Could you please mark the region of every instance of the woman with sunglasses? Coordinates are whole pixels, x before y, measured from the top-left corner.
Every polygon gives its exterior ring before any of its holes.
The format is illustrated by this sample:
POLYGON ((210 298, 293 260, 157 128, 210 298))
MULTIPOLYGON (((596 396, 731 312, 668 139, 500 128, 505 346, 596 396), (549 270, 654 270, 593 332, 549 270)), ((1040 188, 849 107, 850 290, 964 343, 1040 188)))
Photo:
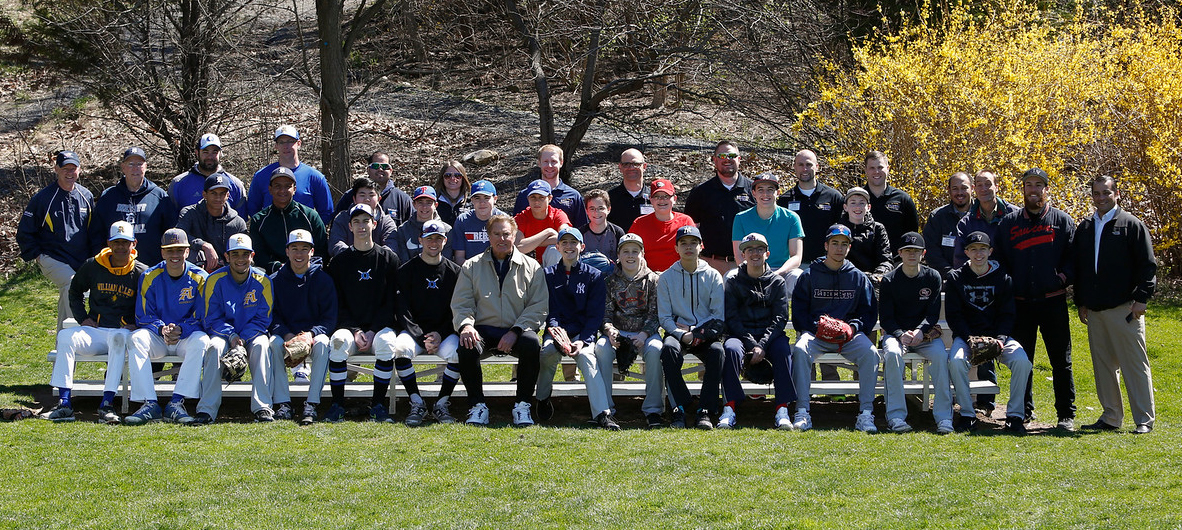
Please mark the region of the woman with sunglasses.
POLYGON ((462 213, 471 209, 469 194, 471 186, 464 167, 459 161, 451 160, 441 168, 434 186, 439 193, 437 211, 440 218, 449 225, 454 225, 457 217, 462 213))

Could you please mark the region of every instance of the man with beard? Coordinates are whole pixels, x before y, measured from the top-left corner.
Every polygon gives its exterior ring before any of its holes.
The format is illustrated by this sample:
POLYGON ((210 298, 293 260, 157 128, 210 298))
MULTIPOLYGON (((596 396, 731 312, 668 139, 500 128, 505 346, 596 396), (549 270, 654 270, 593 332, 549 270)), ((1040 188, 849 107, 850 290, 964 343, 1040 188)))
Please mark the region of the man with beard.
POLYGON ((947 186, 949 202, 933 211, 928 218, 922 233, 926 246, 926 264, 939 272, 944 278, 951 271, 956 240, 956 225, 969 211, 969 202, 970 178, 965 172, 956 172, 949 179, 947 186))
MULTIPOLYGON (((392 179, 393 167, 389 155, 381 151, 375 151, 366 160, 366 167, 367 175, 375 184, 374 189, 379 190, 380 197, 379 206, 386 215, 393 219, 396 225, 400 225, 413 215, 411 198, 408 194, 395 186, 392 179)), ((356 202, 354 198, 354 192, 350 190, 342 195, 335 205, 335 213, 347 212, 356 202)))
MULTIPOLYGON (((210 132, 201 136, 196 153, 198 160, 190 170, 177 175, 172 179, 168 189, 168 194, 178 211, 183 211, 186 207, 196 204, 204 198, 206 179, 215 175, 223 177, 228 186, 228 197, 225 204, 240 216, 244 214, 246 193, 244 183, 238 178, 223 169, 220 163, 222 144, 218 136, 210 132)), ((222 240, 222 245, 214 248, 225 248, 222 240)))

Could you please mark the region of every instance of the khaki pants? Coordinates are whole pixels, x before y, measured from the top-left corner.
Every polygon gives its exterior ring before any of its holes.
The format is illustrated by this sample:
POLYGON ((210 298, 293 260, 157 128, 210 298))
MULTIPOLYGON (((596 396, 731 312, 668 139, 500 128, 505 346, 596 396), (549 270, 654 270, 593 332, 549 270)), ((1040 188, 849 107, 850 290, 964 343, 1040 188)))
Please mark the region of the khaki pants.
POLYGON ((45 255, 41 255, 36 259, 42 272, 59 290, 58 310, 56 331, 60 331, 65 320, 73 316, 70 310, 68 292, 75 270, 68 265, 45 255))
POLYGON ((1088 312, 1088 333, 1098 398, 1103 410, 1100 419, 1110 425, 1119 427, 1123 424, 1124 413, 1117 371, 1124 380, 1134 424, 1152 427, 1155 421, 1155 410, 1151 372, 1147 355, 1144 317, 1126 322, 1131 306, 1123 305, 1109 310, 1088 312))

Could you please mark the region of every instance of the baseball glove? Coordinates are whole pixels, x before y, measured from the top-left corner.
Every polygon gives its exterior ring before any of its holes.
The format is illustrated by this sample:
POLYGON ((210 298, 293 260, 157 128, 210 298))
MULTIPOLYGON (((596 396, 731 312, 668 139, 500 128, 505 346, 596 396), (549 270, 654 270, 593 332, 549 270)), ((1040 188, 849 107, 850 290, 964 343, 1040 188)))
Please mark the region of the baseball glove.
POLYGON ((924 341, 928 341, 940 339, 943 332, 942 328, 939 324, 935 324, 930 328, 928 332, 924 334, 924 341))
POLYGON ((634 342, 630 338, 620 335, 618 339, 619 346, 616 350, 616 357, 619 373, 623 374, 627 372, 634 362, 637 356, 637 349, 634 342))
POLYGON ((850 325, 844 321, 825 314, 820 317, 817 327, 816 338, 834 344, 842 345, 852 340, 854 334, 850 325))
POLYGON ((975 366, 997 358, 1002 354, 1003 348, 1002 342, 998 338, 987 336, 971 336, 968 341, 969 351, 969 360, 970 364, 975 366))
POLYGON ((248 364, 247 353, 244 347, 240 346, 228 349, 220 358, 222 368, 223 377, 226 382, 231 383, 242 380, 247 370, 248 364))
POLYGON ((752 363, 753 354, 747 353, 744 357, 743 377, 752 383, 764 385, 772 384, 774 379, 774 374, 773 367, 770 361, 766 356, 758 363, 752 363))
POLYGON ((305 341, 297 337, 293 337, 292 339, 284 343, 284 363, 289 368, 293 368, 301 364, 307 358, 311 351, 310 345, 305 341))
POLYGON ((34 410, 22 407, 20 408, 10 408, 0 409, 0 419, 7 422, 16 421, 34 417, 36 414, 34 410))
POLYGON ((712 319, 694 329, 692 332, 693 336, 700 339, 705 342, 712 342, 719 339, 722 335, 725 329, 725 322, 718 319, 712 319))

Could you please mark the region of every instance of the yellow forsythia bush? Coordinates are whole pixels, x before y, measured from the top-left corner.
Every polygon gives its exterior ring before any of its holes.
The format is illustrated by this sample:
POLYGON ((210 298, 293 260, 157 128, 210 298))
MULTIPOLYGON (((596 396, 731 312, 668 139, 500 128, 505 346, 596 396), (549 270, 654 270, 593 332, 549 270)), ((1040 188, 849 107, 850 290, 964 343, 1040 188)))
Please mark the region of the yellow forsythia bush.
POLYGON ((960 6, 943 15, 939 27, 920 21, 907 26, 897 35, 878 39, 854 49, 855 68, 848 70, 827 63, 818 96, 798 117, 796 127, 848 181, 861 172, 863 154, 870 150, 882 150, 891 157, 892 184, 912 194, 923 213, 946 202, 945 184, 952 172, 988 169, 1000 175, 1002 196, 1021 205, 1019 174, 1036 165, 1051 174, 1053 203, 1079 220, 1092 212, 1086 183, 1097 175, 1108 174, 1119 178, 1124 207, 1146 221, 1154 235, 1156 249, 1166 273, 1174 273, 1182 250, 1179 220, 1182 207, 1182 33, 1172 11, 1150 15, 1135 13, 1115 22, 1102 14, 1085 17, 1082 8, 1071 21, 1056 20, 1022 2, 985 14, 960 6))

